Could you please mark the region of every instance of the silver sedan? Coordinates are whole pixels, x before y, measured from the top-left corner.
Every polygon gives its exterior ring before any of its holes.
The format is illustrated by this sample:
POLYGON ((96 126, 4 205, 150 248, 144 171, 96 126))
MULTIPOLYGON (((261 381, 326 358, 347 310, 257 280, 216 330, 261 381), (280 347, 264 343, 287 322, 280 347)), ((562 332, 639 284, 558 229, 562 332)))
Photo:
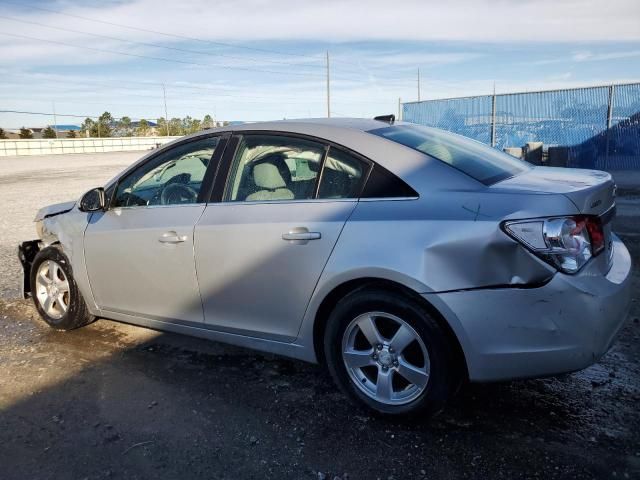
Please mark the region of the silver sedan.
POLYGON ((35 216, 39 239, 22 243, 18 251, 24 267, 24 296, 32 296, 42 318, 55 329, 71 330, 102 317, 157 329, 201 337, 327 365, 338 386, 354 400, 385 414, 433 413, 441 409, 463 380, 490 381, 550 375, 582 369, 597 361, 609 348, 626 317, 630 296, 630 254, 610 228, 615 212, 615 186, 609 174, 596 171, 534 167, 462 136, 386 119, 378 120, 348 119, 256 123, 204 131, 178 140, 148 154, 104 186, 89 191, 79 201, 45 207, 35 216))

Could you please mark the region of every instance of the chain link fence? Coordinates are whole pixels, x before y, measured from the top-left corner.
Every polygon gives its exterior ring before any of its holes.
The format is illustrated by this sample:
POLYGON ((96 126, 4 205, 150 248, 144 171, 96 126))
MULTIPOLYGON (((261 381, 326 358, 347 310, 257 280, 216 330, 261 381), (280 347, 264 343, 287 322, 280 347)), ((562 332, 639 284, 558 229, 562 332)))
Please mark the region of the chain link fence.
POLYGON ((629 169, 640 170, 640 83, 508 94, 501 94, 404 103, 402 107, 403 120, 411 122, 440 128, 466 136, 501 149, 523 147, 530 142, 542 142, 545 149, 549 147, 565 147, 556 150, 564 155, 563 165, 574 167, 612 170, 629 169))

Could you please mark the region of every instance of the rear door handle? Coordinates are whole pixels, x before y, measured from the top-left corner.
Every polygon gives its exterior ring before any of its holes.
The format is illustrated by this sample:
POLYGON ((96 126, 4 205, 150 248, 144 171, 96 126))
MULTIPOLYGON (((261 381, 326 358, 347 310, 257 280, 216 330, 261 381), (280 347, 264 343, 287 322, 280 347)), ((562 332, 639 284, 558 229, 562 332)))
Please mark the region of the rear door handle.
POLYGON ((164 243, 175 244, 184 242, 188 239, 186 235, 179 235, 174 231, 170 231, 162 234, 158 240, 159 242, 164 243))
POLYGON ((321 232, 311 232, 305 227, 295 227, 288 232, 282 234, 282 239, 286 241, 290 241, 297 244, 305 244, 312 240, 317 240, 321 238, 321 232))

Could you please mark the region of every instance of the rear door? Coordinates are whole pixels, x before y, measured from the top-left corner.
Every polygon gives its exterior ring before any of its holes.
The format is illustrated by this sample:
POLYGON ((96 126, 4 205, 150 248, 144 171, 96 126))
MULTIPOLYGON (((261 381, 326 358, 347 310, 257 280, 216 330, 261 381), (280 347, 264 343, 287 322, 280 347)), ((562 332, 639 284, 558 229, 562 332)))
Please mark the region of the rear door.
POLYGON ((246 134, 235 137, 227 150, 229 166, 225 184, 216 184, 221 190, 206 208, 195 229, 195 257, 206 325, 221 331, 291 342, 296 336, 309 299, 344 225, 354 208, 370 166, 369 162, 330 147, 322 142, 279 134, 246 134))
POLYGON ((193 229, 204 210, 217 164, 225 143, 221 137, 207 136, 175 145, 124 175, 118 182, 108 211, 93 214, 85 233, 84 244, 86 263, 92 290, 98 306, 103 310, 166 321, 203 325, 203 314, 196 277, 193 250, 193 229))

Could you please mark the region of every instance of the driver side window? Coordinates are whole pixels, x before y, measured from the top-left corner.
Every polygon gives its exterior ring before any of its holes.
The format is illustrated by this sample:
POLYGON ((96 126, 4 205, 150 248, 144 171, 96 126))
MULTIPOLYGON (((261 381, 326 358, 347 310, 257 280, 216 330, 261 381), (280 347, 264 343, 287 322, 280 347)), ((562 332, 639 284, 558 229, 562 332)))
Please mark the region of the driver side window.
POLYGON ((209 137, 172 148, 141 166, 119 182, 112 204, 113 207, 124 207, 191 204, 197 203, 204 176, 218 142, 218 137, 209 137))

